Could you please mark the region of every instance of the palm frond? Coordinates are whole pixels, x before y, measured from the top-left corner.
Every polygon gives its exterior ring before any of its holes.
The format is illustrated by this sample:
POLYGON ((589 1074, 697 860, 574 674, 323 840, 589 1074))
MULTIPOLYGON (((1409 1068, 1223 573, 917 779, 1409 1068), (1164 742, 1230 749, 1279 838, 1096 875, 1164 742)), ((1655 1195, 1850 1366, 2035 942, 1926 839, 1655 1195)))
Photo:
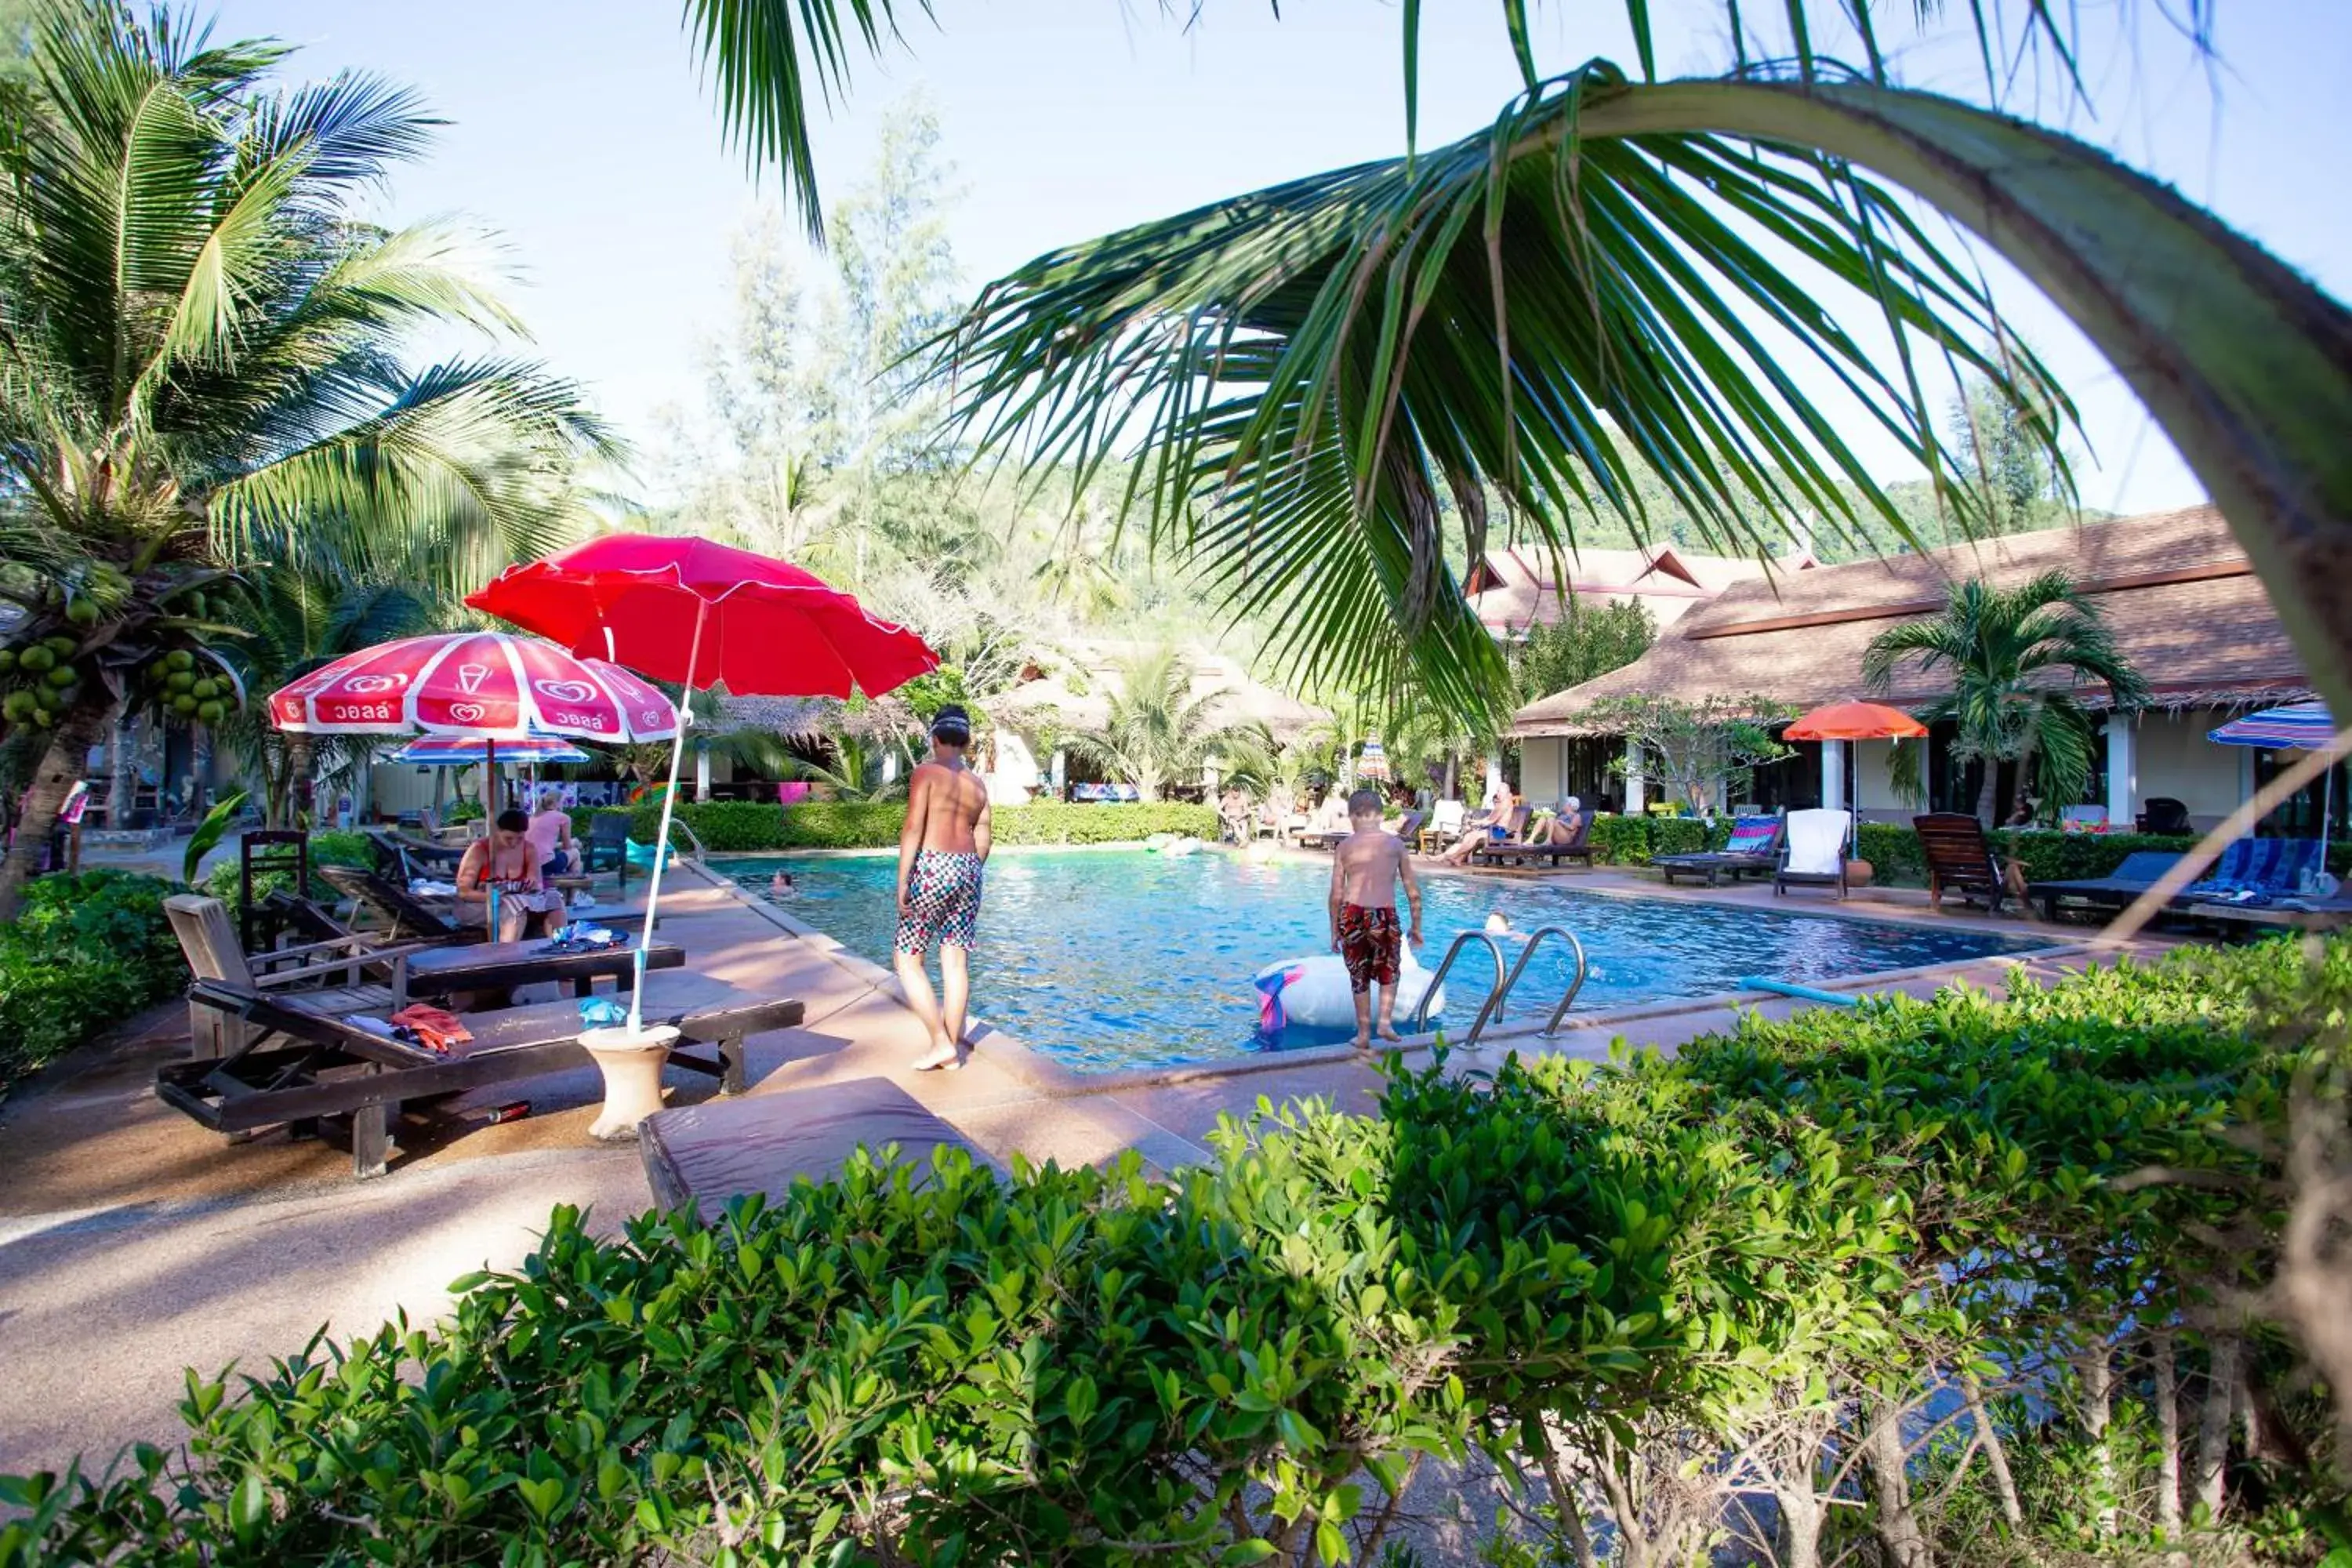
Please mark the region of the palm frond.
POLYGON ((1873 186, 1806 160, 1700 136, 1580 137, 1580 121, 1625 89, 1599 62, 1511 105, 1490 132, 1418 156, 1298 181, 1041 258, 991 288, 943 342, 963 418, 982 452, 1092 470, 1129 441, 1141 452, 1134 500, 1150 514, 1156 538, 1223 579, 1236 610, 1284 612, 1301 673, 1325 680, 1398 685, 1407 673, 1465 710, 1491 710, 1505 683, 1500 661, 1465 611, 1441 547, 1448 497, 1476 540, 1471 499, 1491 485, 1541 549, 1567 550, 1580 507, 1607 507, 1644 537, 1650 525, 1631 466, 1645 462, 1717 547, 1754 553, 1803 515, 1853 530, 1907 528, 1840 434, 1836 409, 1805 395, 1751 322, 1761 321, 1830 374, 1852 405, 1930 468, 1950 463, 1936 419, 1785 268, 1799 258, 1937 352, 2066 418, 2071 412, 2031 356, 1995 355, 1992 306, 1961 267, 1918 231, 1888 221, 1897 204, 1873 186))

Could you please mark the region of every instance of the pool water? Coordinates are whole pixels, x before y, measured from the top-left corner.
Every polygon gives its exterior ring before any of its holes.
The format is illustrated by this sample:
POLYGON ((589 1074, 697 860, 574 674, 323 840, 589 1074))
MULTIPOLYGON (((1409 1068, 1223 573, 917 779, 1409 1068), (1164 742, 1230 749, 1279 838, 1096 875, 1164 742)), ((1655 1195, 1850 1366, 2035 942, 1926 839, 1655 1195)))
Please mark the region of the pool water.
MULTIPOLYGON (((1018 851, 991 859, 972 966, 975 1016, 1078 1071, 1107 1071, 1344 1040, 1349 1032, 1293 1026, 1274 1039, 1259 1036, 1255 973, 1276 961, 1328 952, 1328 868, 1312 864, 1251 861, 1216 851, 1179 858, 1127 851, 1018 851)), ((1454 936, 1501 910, 1517 931, 1562 924, 1583 942, 1591 965, 1576 1012, 1726 993, 1749 974, 1807 983, 2028 950, 2034 939, 1841 918, 1583 892, 1546 883, 1448 875, 1424 877, 1424 966, 1434 969, 1454 936)), ((714 858, 710 868, 762 897, 780 865, 792 870, 798 889, 789 911, 871 961, 888 964, 895 921, 895 856, 714 858)), ((1514 1023, 1547 1014, 1568 986, 1573 968, 1563 945, 1548 942, 1511 996, 1514 1023)), ((1491 963, 1475 943, 1457 962, 1440 1023, 1465 1029, 1491 978, 1491 963)), ((1506 959, 1517 961, 1518 942, 1504 938, 1506 959)))

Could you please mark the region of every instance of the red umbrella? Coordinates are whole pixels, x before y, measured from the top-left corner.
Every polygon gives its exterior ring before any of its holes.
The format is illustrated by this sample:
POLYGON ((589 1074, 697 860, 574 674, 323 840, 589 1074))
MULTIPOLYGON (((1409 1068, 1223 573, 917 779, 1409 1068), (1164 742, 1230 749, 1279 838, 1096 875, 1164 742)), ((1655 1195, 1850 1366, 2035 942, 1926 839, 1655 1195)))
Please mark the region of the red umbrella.
POLYGON ((635 675, 605 660, 577 658, 549 643, 499 632, 458 632, 409 637, 383 644, 338 658, 283 687, 268 700, 271 722, 282 731, 325 734, 415 734, 462 736, 489 742, 521 742, 533 737, 562 736, 610 743, 653 742, 672 738, 679 729, 677 713, 667 697, 635 675))
MULTIPOLYGON (((683 682, 688 692, 673 752, 647 898, 645 943, 651 940, 692 692, 721 683, 737 695, 877 696, 937 668, 938 657, 915 633, 871 616, 851 596, 789 563, 697 538, 617 533, 600 537, 537 562, 509 568, 466 603, 567 644, 583 656, 603 656, 656 678, 683 682)), ((646 947, 641 946, 628 1029, 640 1033, 646 947)))
POLYGON ((1891 707, 1863 701, 1848 701, 1825 706, 1802 715, 1786 729, 1783 738, 1801 741, 1862 740, 1926 737, 1928 728, 1910 714, 1891 707))
POLYGON ((615 532, 505 572, 466 603, 565 644, 583 656, 614 658, 648 676, 700 689, 721 683, 734 695, 850 696, 856 689, 876 697, 938 667, 938 658, 918 635, 869 615, 853 596, 788 563, 702 540, 615 532))

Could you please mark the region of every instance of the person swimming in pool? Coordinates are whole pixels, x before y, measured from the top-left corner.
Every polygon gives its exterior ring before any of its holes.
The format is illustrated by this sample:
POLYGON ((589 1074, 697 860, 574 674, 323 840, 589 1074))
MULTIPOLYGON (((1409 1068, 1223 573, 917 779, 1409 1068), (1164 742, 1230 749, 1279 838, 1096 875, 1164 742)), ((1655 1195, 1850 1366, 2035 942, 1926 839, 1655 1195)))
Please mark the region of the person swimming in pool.
POLYGON ((962 1065, 961 1044, 969 1016, 969 952, 974 942, 992 829, 987 787, 964 760, 972 734, 964 708, 953 703, 940 708, 931 722, 932 757, 917 768, 909 781, 908 806, 901 837, 897 890, 898 921, 893 960, 908 1005, 928 1026, 933 1047, 912 1065, 918 1070, 955 1069, 962 1065), (925 954, 935 942, 940 948, 943 998, 935 998, 925 966, 925 954))

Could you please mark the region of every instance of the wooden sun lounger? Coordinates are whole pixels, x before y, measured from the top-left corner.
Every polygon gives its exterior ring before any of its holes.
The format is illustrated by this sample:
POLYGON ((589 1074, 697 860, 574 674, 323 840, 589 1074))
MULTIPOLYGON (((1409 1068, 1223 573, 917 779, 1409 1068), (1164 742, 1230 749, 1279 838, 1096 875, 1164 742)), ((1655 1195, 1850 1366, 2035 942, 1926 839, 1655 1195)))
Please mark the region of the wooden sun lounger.
POLYGON ((1968 813, 1934 813, 1914 816, 1914 826, 1925 853, 1931 904, 1939 905, 1948 891, 1987 901, 1990 913, 2000 914, 2009 891, 1980 822, 1968 813))
MULTIPOLYGON (((546 952, 549 939, 541 936, 511 942, 452 944, 418 949, 393 960, 392 985, 395 1006, 405 999, 439 997, 460 992, 507 989, 543 982, 571 986, 576 997, 592 995, 596 979, 612 978, 624 992, 633 985, 636 959, 635 944, 583 952, 546 952)), ((673 943, 655 942, 645 955, 647 969, 656 971, 683 967, 686 952, 673 943)))
POLYGON ((1779 819, 1773 818, 1773 835, 1769 843, 1753 851, 1723 850, 1653 855, 1650 864, 1663 872, 1665 882, 1672 886, 1679 876, 1704 877, 1707 887, 1719 887, 1721 878, 1727 873, 1735 882, 1745 873, 1769 877, 1777 872, 1785 828, 1779 819))
MULTIPOLYGON (((446 1055, 376 1035, 336 1016, 247 986, 202 980, 190 991, 191 1002, 242 1023, 248 1043, 227 1058, 166 1064, 156 1076, 156 1095, 209 1128, 227 1134, 347 1115, 352 1122, 354 1172, 363 1177, 383 1174, 388 1156, 390 1129, 401 1105, 581 1066, 588 1059, 576 1042, 582 1026, 577 1004, 567 1000, 465 1016, 475 1040, 446 1055)), ((700 974, 666 973, 648 977, 642 1002, 645 1019, 679 1027, 682 1046, 715 1046, 714 1058, 675 1049, 671 1064, 719 1078, 722 1094, 738 1093, 745 1086, 744 1041, 749 1036, 799 1024, 804 1012, 799 1001, 762 997, 700 974)))
POLYGON ((1473 864, 1503 865, 1523 865, 1535 860, 1556 866, 1561 859, 1578 859, 1589 868, 1593 864, 1594 848, 1589 842, 1591 816, 1583 814, 1570 842, 1537 844, 1523 838, 1529 809, 1523 806, 1516 809, 1513 837, 1479 846, 1472 851, 1473 864))
MULTIPOLYGON (((2181 858, 2176 853, 2142 851, 2130 854, 2108 876, 2029 883, 2027 897, 2040 903, 2045 918, 2055 922, 2063 903, 2073 900, 2095 910, 2121 910, 2148 890, 2181 858)), ((2188 900, 2176 897, 2168 907, 2181 908, 2188 900)))

